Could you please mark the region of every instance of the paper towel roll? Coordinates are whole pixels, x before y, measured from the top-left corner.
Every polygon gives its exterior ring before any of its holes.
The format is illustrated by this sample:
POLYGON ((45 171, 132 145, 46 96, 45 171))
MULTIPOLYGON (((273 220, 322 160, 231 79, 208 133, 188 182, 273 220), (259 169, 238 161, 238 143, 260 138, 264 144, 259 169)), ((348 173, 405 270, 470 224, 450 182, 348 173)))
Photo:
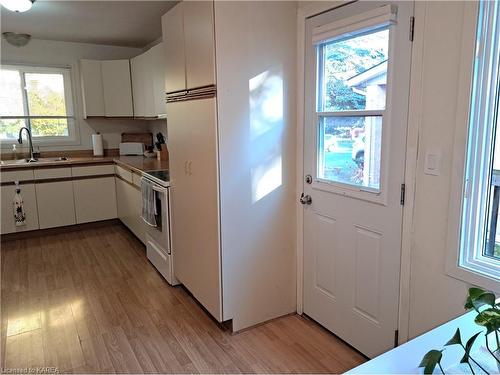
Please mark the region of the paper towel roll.
POLYGON ((103 156, 103 139, 101 134, 92 134, 93 154, 95 156, 103 156))

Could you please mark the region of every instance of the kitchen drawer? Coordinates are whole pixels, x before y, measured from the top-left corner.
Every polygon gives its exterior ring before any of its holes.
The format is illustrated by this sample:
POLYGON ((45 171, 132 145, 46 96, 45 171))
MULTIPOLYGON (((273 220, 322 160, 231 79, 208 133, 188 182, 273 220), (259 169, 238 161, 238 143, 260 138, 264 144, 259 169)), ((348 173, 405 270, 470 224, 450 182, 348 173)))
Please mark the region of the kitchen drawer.
POLYGON ((137 172, 132 172, 132 183, 136 186, 140 188, 141 184, 142 174, 138 174, 137 172))
POLYGON ((133 183, 133 175, 131 171, 117 165, 115 167, 115 171, 116 175, 125 180, 131 183, 133 183))
POLYGON ((36 169, 34 170, 34 174, 35 180, 47 179, 70 178, 72 177, 71 173, 71 168, 69 167, 66 167, 62 168, 44 168, 36 169))
POLYGON ((148 259, 163 276, 169 283, 172 283, 171 279, 170 264, 171 260, 170 256, 160 249, 154 242, 147 238, 146 249, 148 259))
POLYGON ((34 179, 33 169, 26 169, 28 170, 8 171, 1 171, 0 174, 0 180, 4 183, 18 181, 29 181, 34 179))
POLYGON ((72 176, 75 177, 91 176, 110 175, 114 175, 115 171, 114 164, 103 164, 105 165, 80 166, 72 167, 72 176))

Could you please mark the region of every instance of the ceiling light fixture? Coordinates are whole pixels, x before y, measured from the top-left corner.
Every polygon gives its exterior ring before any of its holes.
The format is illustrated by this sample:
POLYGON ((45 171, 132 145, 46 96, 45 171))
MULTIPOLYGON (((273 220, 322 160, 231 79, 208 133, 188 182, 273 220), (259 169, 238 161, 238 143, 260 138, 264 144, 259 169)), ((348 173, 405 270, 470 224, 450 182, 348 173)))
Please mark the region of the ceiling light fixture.
POLYGON ((30 10, 35 0, 0 0, 0 4, 7 9, 11 11, 20 13, 23 12, 30 10))
POLYGON ((26 45, 27 45, 31 38, 31 35, 27 34, 23 34, 11 32, 3 32, 2 35, 8 43, 16 47, 22 47, 26 45))

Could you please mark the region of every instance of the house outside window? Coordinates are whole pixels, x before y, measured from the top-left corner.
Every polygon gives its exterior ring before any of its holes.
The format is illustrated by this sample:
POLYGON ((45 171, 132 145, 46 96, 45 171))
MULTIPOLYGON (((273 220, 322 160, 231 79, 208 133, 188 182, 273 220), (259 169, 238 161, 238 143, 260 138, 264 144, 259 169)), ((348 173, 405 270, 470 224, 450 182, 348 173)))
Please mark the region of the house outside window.
POLYGON ((2 65, 0 71, 0 141, 4 147, 9 147, 17 140, 19 131, 23 127, 27 127, 31 131, 34 143, 45 145, 67 143, 77 139, 73 105, 73 101, 70 68, 38 67, 10 65, 2 65))
POLYGON ((317 113, 319 129, 318 150, 318 177, 323 181, 341 185, 359 187, 376 193, 380 192, 381 178, 381 148, 383 121, 386 104, 386 92, 389 46, 389 30, 387 26, 381 26, 353 35, 349 33, 317 45, 318 61, 317 104, 317 113))

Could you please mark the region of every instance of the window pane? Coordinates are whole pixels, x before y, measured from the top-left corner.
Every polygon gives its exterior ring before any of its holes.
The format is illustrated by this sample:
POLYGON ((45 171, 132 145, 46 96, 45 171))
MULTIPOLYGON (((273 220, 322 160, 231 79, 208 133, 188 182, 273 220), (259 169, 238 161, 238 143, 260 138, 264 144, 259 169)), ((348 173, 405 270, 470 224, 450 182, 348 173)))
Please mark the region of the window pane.
POLYGON ((382 116, 339 117, 323 116, 319 118, 318 151, 318 177, 326 180, 370 188, 377 190, 380 188, 380 176, 381 154, 382 116))
POLYGON ((489 192, 489 217, 487 218, 488 226, 486 229, 487 235, 486 245, 483 250, 483 255, 495 258, 500 259, 500 228, 498 228, 499 218, 500 194, 500 147, 497 146, 500 144, 500 133, 496 131, 496 139, 493 143, 493 162, 490 187, 489 192))
POLYGON ((0 140, 13 140, 17 142, 19 131, 21 127, 25 126, 25 120, 21 119, 0 119, 0 140))
POLYGON ((381 110, 385 108, 389 35, 389 29, 384 29, 367 34, 324 44, 319 47, 320 59, 318 101, 319 111, 366 110, 381 110))
POLYGON ((24 114, 22 94, 21 83, 21 78, 18 71, 12 70, 0 69, 0 116, 23 116, 24 114))
POLYGON ((490 191, 490 198, 489 202, 490 208, 490 214, 488 219, 487 238, 486 245, 483 251, 483 255, 495 258, 500 259, 500 234, 498 226, 499 213, 500 193, 500 171, 496 170, 494 173, 492 184, 490 191))
POLYGON ((31 122, 32 137, 55 136, 69 136, 68 125, 68 119, 32 119, 31 122))
POLYGON ((29 110, 30 116, 66 116, 66 109, 64 91, 64 80, 62 74, 30 73, 26 73, 25 76, 29 110))

